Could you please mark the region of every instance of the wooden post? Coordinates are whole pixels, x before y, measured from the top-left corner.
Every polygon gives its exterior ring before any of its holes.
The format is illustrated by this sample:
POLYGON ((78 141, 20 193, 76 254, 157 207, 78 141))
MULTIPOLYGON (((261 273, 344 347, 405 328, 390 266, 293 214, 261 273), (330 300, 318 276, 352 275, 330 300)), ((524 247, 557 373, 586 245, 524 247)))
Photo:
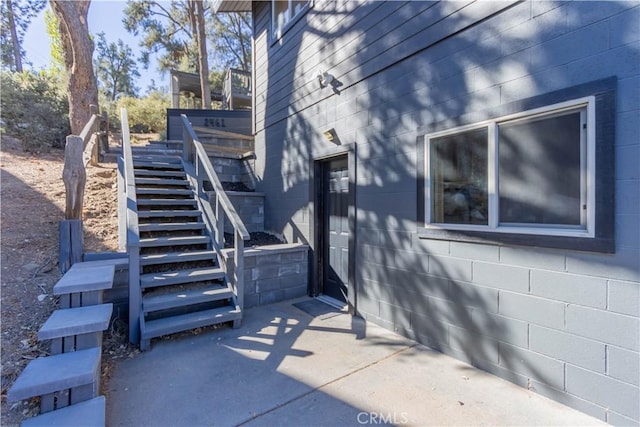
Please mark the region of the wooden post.
POLYGON ((83 161, 83 139, 76 136, 68 136, 65 148, 65 161, 63 169, 63 180, 66 192, 65 219, 59 223, 59 269, 63 274, 75 263, 82 260, 83 252, 83 232, 82 215, 84 191, 86 180, 86 173, 83 161))
POLYGON ((83 161, 83 139, 77 136, 70 135, 66 137, 65 156, 65 160, 63 170, 63 180, 65 187, 66 194, 65 219, 70 220, 74 219, 81 220, 82 214, 84 190, 86 182, 86 173, 83 161))
MULTIPOLYGON (((241 312, 244 310, 244 240, 239 230, 234 230, 235 237, 234 264, 234 286, 236 293, 236 300, 241 312)), ((233 325, 234 329, 240 327, 240 321, 234 321, 233 325)))
POLYGON ((109 122, 107 113, 104 111, 102 112, 101 127, 102 149, 105 153, 109 153, 110 151, 108 139, 109 129, 109 122))
POLYGON ((59 222, 59 269, 64 275, 74 263, 82 261, 83 253, 83 224, 81 219, 73 219, 71 220, 64 220, 59 222))

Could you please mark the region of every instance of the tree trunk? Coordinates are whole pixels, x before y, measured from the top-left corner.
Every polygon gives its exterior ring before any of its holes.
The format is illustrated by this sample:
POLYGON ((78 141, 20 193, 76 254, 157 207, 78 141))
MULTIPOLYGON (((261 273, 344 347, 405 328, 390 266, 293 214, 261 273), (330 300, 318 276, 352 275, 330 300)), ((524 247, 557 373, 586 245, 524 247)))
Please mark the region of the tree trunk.
POLYGON ((194 0, 196 24, 197 24, 197 37, 199 69, 202 100, 202 109, 211 109, 211 92, 209 80, 209 71, 206 41, 203 0, 194 0))
POLYGON ((23 72, 22 61, 22 55, 20 42, 18 39, 14 13, 12 0, 6 0, 6 5, 8 13, 8 18, 11 35, 12 43, 12 47, 14 62, 15 71, 19 72, 23 72))
POLYGON ((98 94, 96 81, 92 63, 93 45, 89 35, 87 17, 90 0, 84 1, 51 0, 50 4, 58 20, 64 55, 65 65, 68 77, 67 88, 69 104, 69 114, 71 130, 74 135, 79 135, 85 125, 91 117, 90 104, 98 105, 98 94))

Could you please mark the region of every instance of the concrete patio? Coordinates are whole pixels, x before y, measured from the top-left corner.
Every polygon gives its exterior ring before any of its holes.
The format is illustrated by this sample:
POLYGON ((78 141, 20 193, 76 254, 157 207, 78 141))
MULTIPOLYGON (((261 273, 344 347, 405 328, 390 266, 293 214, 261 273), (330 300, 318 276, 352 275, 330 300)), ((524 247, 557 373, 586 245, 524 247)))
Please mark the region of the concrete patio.
POLYGON ((152 342, 152 349, 132 359, 119 361, 109 385, 107 400, 107 426, 230 426, 239 425, 262 426, 354 426, 366 424, 425 425, 603 425, 600 421, 531 392, 357 318, 336 312, 318 301, 306 298, 246 310, 241 329, 227 328, 152 342), (307 313, 292 304, 304 304, 307 313))

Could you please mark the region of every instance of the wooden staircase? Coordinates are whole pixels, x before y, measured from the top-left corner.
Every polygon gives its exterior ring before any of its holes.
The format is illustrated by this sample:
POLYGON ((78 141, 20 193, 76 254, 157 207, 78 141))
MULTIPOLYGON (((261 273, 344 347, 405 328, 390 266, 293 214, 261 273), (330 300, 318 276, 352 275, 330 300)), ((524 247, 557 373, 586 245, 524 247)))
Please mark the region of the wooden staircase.
POLYGON ((241 310, 234 292, 220 263, 215 241, 203 220, 203 215, 185 170, 182 158, 178 155, 160 153, 156 150, 136 148, 132 156, 137 204, 139 240, 139 255, 141 303, 140 322, 140 345, 143 350, 148 349, 152 338, 196 328, 232 321, 236 327, 241 319, 241 310))

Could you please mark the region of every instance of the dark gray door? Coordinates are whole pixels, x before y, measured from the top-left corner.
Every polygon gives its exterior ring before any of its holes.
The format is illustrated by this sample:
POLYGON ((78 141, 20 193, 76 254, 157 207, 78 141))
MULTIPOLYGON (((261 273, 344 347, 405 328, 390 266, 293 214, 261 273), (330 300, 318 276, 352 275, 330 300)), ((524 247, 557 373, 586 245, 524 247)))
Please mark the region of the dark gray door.
POLYGON ((349 189, 349 178, 347 156, 326 162, 323 174, 325 206, 324 215, 325 250, 324 263, 324 280, 323 293, 340 301, 347 302, 348 269, 349 261, 349 223, 348 219, 349 189))

